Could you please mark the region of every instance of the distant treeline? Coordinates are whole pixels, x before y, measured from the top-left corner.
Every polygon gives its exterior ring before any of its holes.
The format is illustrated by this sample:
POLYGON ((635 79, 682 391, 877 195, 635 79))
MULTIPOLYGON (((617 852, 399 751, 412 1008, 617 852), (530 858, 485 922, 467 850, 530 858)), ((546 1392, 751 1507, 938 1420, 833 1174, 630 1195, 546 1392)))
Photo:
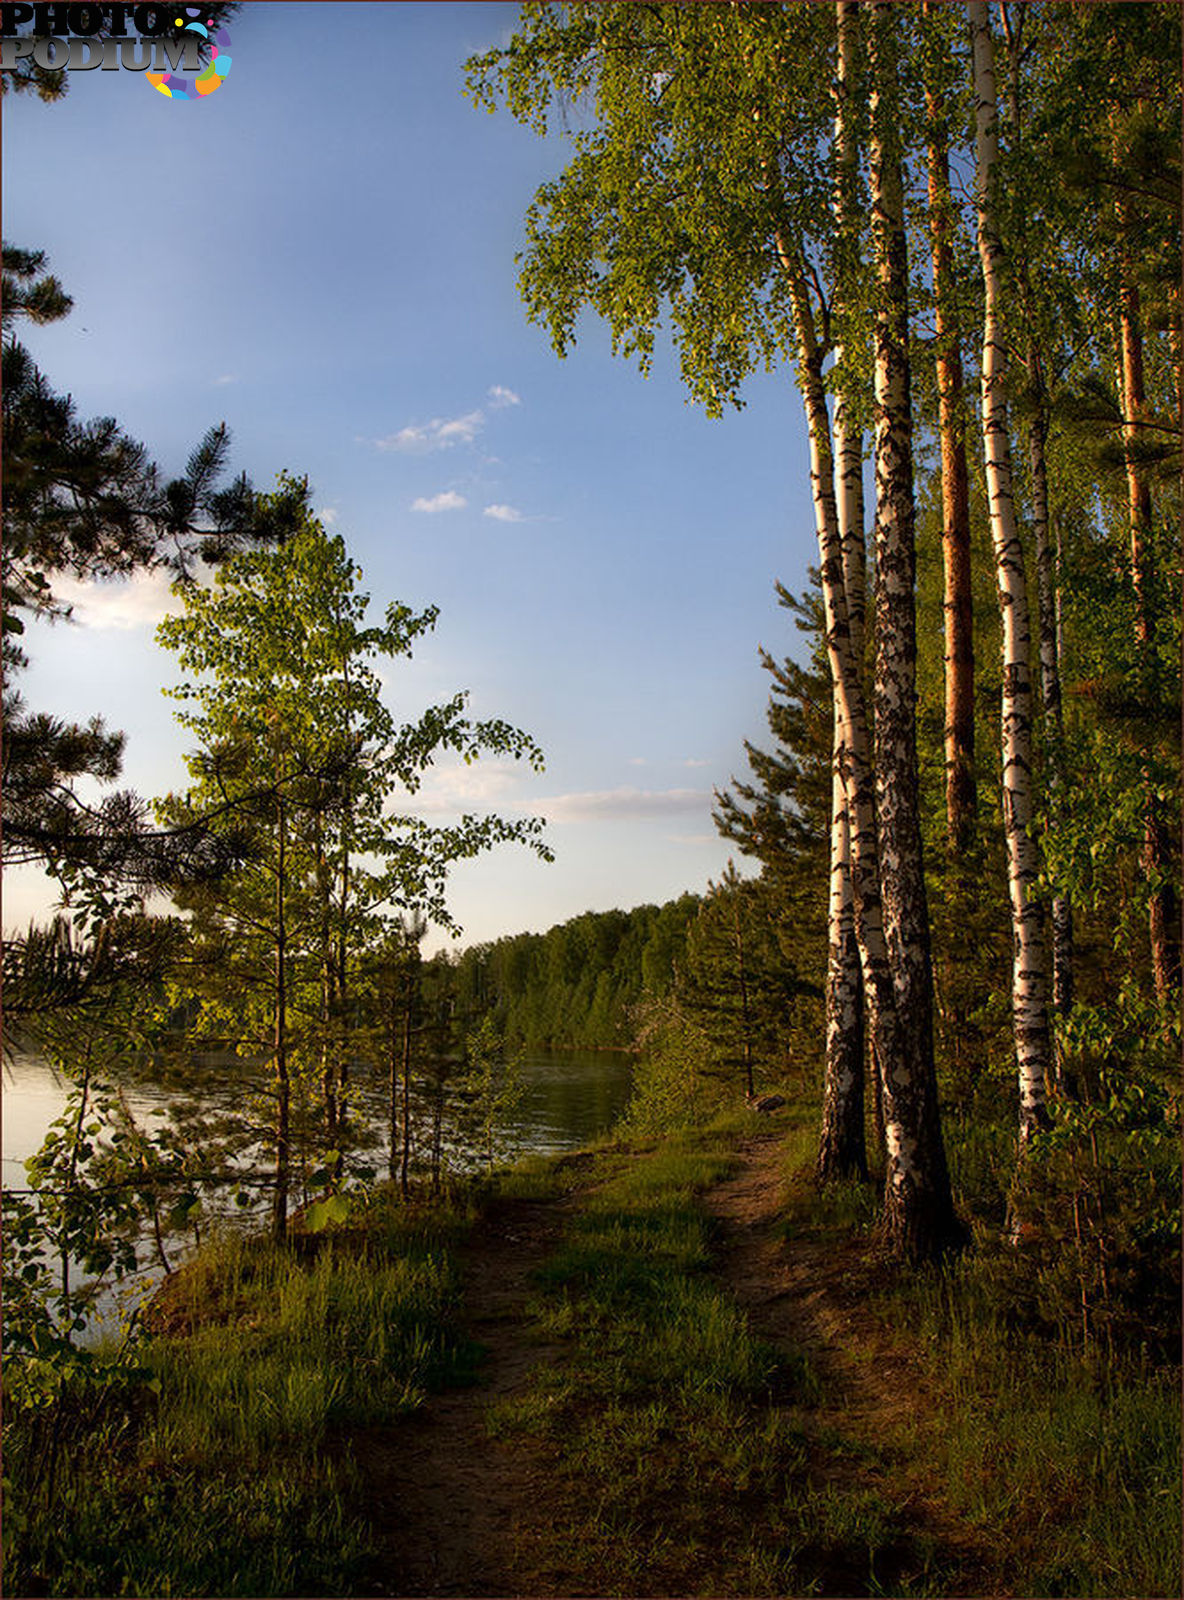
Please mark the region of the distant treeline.
POLYGON ((470 948, 456 957, 437 957, 449 965, 457 1009, 470 1016, 490 1012, 507 1045, 534 1048, 631 1048, 635 1030, 631 1012, 645 996, 661 995, 671 987, 676 966, 685 949, 688 928, 699 914, 701 897, 687 893, 660 906, 647 903, 633 909, 584 913, 543 933, 522 933, 470 948))

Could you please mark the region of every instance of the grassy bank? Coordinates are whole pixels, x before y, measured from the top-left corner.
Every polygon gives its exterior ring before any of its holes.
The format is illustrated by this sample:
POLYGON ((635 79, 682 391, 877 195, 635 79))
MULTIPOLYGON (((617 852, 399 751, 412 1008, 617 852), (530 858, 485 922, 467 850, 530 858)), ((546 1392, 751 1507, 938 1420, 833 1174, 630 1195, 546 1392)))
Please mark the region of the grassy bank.
POLYGON ((905 1593, 946 1593, 935 1549, 868 1474, 851 1468, 865 1450, 847 1437, 822 1438, 810 1420, 820 1393, 820 1379, 805 1352, 764 1342, 713 1273, 713 1229, 701 1203, 704 1192, 735 1169, 737 1140, 757 1125, 747 1114, 601 1157, 597 1185, 539 1278, 534 1337, 563 1344, 562 1361, 542 1368, 529 1391, 491 1410, 488 1423, 494 1435, 526 1437, 546 1450, 551 1488, 545 1512, 523 1534, 522 1562, 544 1592, 636 1595, 874 1593, 908 1575, 905 1593))
POLYGON ((264 1240, 228 1238, 212 1246, 169 1282, 155 1314, 160 1332, 140 1348, 132 1367, 110 1355, 81 1370, 50 1405, 8 1411, 5 1436, 5 1593, 27 1595, 218 1595, 347 1594, 355 1591, 370 1554, 368 1530, 354 1512, 357 1473, 338 1441, 354 1426, 415 1411, 439 1387, 471 1378, 474 1354, 457 1327, 459 1283, 451 1249, 467 1224, 461 1209, 405 1209, 381 1199, 340 1236, 315 1236, 281 1249, 264 1240))
POLYGON ((729 1168, 748 1119, 724 1121, 602 1156, 595 1187, 540 1277, 533 1337, 562 1346, 561 1360, 540 1368, 531 1389, 489 1412, 490 1431, 544 1450, 552 1487, 545 1512, 524 1528, 521 1558, 542 1592, 571 1593, 1179 1595, 1180 1441, 1179 1367, 1148 1352, 1171 1344, 1167 1325, 1147 1323, 1142 1344, 1106 1348, 1081 1344, 1076 1290, 1060 1294, 1031 1250, 1001 1239, 992 1209, 973 1204, 983 1193, 981 1139, 952 1144, 953 1166, 967 1175, 960 1201, 976 1235, 974 1248, 942 1269, 898 1271, 877 1252, 872 1185, 835 1186, 820 1196, 813 1182, 814 1106, 799 1100, 780 1145, 779 1231, 785 1257, 808 1262, 841 1367, 880 1370, 860 1422, 841 1413, 807 1350, 764 1342, 721 1284, 722 1242, 702 1201, 729 1168))
MULTIPOLYGON (((368 1496, 350 1439, 377 1424, 394 1448, 445 1390, 471 1386, 491 1475, 518 1473, 526 1488, 505 1522, 515 1592, 543 1594, 1179 1595, 1179 1370, 1164 1361, 1167 1324, 1148 1325, 1143 1344, 1081 1338, 1077 1301, 1031 1253, 1002 1241, 982 1143, 950 1146, 976 1248, 942 1270, 900 1271, 877 1253, 874 1189, 853 1184, 818 1193, 811 1178, 816 1109, 806 1096, 768 1120, 743 1111, 657 1138, 640 1134, 473 1185, 452 1207, 405 1206, 382 1197, 344 1229, 277 1249, 264 1241, 223 1240, 170 1282, 133 1366, 115 1361, 78 1374, 50 1405, 9 1408, 6 1424, 5 1593, 251 1596, 387 1592, 390 1531, 367 1524, 368 1496), (490 1370, 465 1334, 464 1264, 493 1266, 480 1244, 523 1250, 543 1211, 548 1219, 525 1292, 507 1309, 509 1342, 538 1356, 495 1400, 482 1393, 490 1370), (722 1203, 759 1165, 761 1213, 736 1220, 722 1203), (735 1258, 759 1236, 755 1293, 743 1294, 735 1258)), ((1123 1327, 1115 1277, 1111 1324, 1123 1327)), ((451 1516, 466 1514, 444 1485, 451 1516)))

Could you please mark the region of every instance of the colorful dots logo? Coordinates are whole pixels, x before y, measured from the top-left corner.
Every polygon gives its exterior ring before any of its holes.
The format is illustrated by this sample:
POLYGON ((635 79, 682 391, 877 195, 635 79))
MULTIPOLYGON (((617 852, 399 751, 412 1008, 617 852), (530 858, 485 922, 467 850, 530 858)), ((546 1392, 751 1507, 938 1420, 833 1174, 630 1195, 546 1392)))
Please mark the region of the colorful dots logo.
POLYGON ((146 72, 147 81, 162 94, 174 100, 189 101, 213 94, 224 82, 231 69, 230 34, 223 26, 214 30, 213 18, 207 17, 204 23, 200 19, 205 8, 187 5, 182 8, 184 15, 175 16, 174 27, 196 34, 210 42, 210 60, 199 75, 187 78, 174 71, 166 73, 146 72))

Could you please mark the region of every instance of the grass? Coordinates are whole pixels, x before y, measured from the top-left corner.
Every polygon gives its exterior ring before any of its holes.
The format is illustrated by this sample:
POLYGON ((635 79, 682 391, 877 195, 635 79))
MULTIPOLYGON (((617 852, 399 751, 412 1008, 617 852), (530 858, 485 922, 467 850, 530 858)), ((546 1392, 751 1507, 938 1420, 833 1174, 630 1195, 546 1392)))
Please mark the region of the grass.
POLYGON ((434 1388, 471 1379, 475 1352, 456 1331, 458 1281, 449 1248, 466 1226, 463 1212, 403 1210, 380 1202, 361 1226, 337 1239, 324 1235, 308 1253, 228 1236, 213 1246, 171 1286, 166 1311, 181 1333, 157 1337, 145 1347, 135 1381, 125 1382, 112 1364, 106 1379, 59 1401, 57 1420, 35 1413, 6 1419, 6 1593, 238 1596, 348 1593, 361 1582, 370 1550, 367 1528, 351 1510, 358 1484, 347 1453, 329 1447, 350 1426, 415 1411, 434 1388), (50 1448, 65 1427, 73 1441, 68 1452, 50 1448))
POLYGON ((798 1168, 787 1184, 785 1235, 850 1252, 852 1235, 865 1241, 853 1264, 875 1327, 912 1362, 915 1384, 928 1398, 906 1440, 914 1479, 936 1486, 947 1508, 980 1542, 1001 1590, 1038 1596, 1177 1595, 1181 1594, 1179 1369, 1150 1359, 1146 1351, 1081 1349, 1074 1293, 1061 1291, 1042 1261, 1006 1242, 1002 1188, 1014 1172, 1014 1147, 989 1129, 951 1119, 947 1131, 956 1202, 975 1230, 974 1248, 940 1268, 888 1271, 874 1252, 875 1189, 872 1185, 836 1184, 820 1196, 798 1168))
POLYGON ((869 1424, 850 1423, 804 1351, 763 1342, 719 1276, 721 1243, 703 1196, 735 1170, 738 1139, 767 1124, 744 1112, 662 1138, 619 1141, 492 1175, 437 1209, 381 1199, 346 1229, 276 1249, 265 1241, 223 1238, 171 1282, 153 1338, 130 1369, 115 1360, 41 1410, 9 1408, 5 1437, 5 1592, 27 1595, 285 1595, 369 1593, 378 1549, 360 1510, 364 1488, 347 1446, 351 1430, 392 1423, 429 1404, 435 1390, 473 1382, 477 1353, 459 1330, 460 1282, 455 1252, 481 1205, 552 1200, 580 1185, 558 1246, 537 1271, 525 1336, 557 1351, 522 1389, 485 1412, 490 1435, 538 1456, 548 1491, 530 1506, 517 1551, 526 1593, 936 1595, 969 1592, 1058 1596, 1180 1595, 1179 1374, 1161 1359, 1167 1323, 1142 1350, 1084 1343, 1075 1329, 1074 1283, 1051 1246, 1039 1261, 1001 1240, 1007 1145, 971 1122, 950 1122, 950 1165, 977 1247, 941 1269, 895 1269, 876 1254, 874 1186, 812 1184, 815 1108, 804 1095, 784 1114, 782 1236, 836 1283, 852 1317, 834 1327, 856 1373, 896 1360, 902 1404, 869 1424))
POLYGON ((802 1353, 772 1348, 755 1336, 744 1313, 712 1276, 713 1234, 701 1193, 734 1170, 736 1135, 752 1123, 735 1117, 601 1157, 597 1184, 573 1219, 558 1250, 537 1274, 536 1334, 563 1347, 563 1360, 540 1369, 526 1392, 491 1407, 486 1421, 494 1437, 531 1439, 546 1455, 551 1488, 544 1517, 523 1535, 520 1557, 548 1592, 595 1592, 604 1594, 877 1592, 878 1570, 889 1584, 911 1573, 905 1593, 928 1593, 932 1560, 892 1505, 873 1489, 836 1492, 828 1462, 842 1454, 843 1440, 830 1450, 814 1436, 809 1413, 820 1392, 817 1376, 802 1353))
POLYGON ((1025 1591, 1048 1596, 1176 1595, 1180 1594, 1180 1412, 1178 1372, 1147 1372, 1131 1361, 1098 1364, 1029 1331, 1012 1327, 998 1282, 1005 1267, 984 1243, 979 1252, 942 1270, 923 1273, 880 1297, 878 1309, 898 1327, 909 1329, 940 1395, 945 1424, 929 1445, 950 1506, 973 1527, 1008 1530, 1000 1566, 1025 1591))

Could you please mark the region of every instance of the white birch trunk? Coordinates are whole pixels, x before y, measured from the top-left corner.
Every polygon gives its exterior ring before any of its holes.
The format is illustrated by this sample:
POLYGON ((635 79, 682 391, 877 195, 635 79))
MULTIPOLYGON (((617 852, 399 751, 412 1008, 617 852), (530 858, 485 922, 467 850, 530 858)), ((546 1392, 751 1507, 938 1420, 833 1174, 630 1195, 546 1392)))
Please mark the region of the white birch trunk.
POLYGON ((972 37, 976 130, 975 198, 985 297, 981 382, 983 438, 989 509, 1003 631, 1002 747, 1004 820, 1013 929, 1013 1022, 1019 1078, 1019 1134, 1022 1145, 1047 1121, 1046 1080, 1050 1064, 1044 912, 1036 888, 1040 865, 1038 848, 1030 830, 1032 815, 1032 696, 1029 606, 1024 556, 1014 513, 1009 428, 1006 405, 1006 362, 1002 314, 1001 244, 993 209, 994 176, 998 158, 998 121, 992 38, 986 0, 972 0, 968 7, 972 37))
MULTIPOLYGON (((1045 383, 1026 247, 1022 234, 1017 274, 1025 320, 1029 329, 1026 363, 1032 413, 1027 428, 1032 524, 1036 560, 1040 699, 1043 716, 1043 744, 1049 805, 1055 816, 1065 786, 1063 722, 1060 674, 1059 576, 1053 552, 1046 454, 1048 424, 1045 383)), ((1073 1001, 1072 939, 1073 925, 1071 902, 1059 893, 1051 901, 1051 1002, 1054 1016, 1067 1016, 1073 1001)), ((1021 56, 1024 13, 1019 13, 1013 25, 1006 3, 1001 10, 1007 43, 1010 113, 1014 141, 1022 140, 1021 89, 1021 56)), ((1052 1070, 1059 1084, 1063 1078, 1059 1050, 1052 1050, 1052 1070)))
POLYGON ((911 403, 908 353, 907 250, 904 219, 893 5, 875 0, 868 39, 872 72, 871 139, 872 226, 877 283, 875 340, 876 462, 876 651, 875 674, 876 799, 884 934, 893 978, 902 1053, 896 1064, 880 1061, 886 1143, 885 1224, 894 1248, 920 1257, 939 1253, 957 1235, 938 1113, 933 1051, 931 958, 920 830, 915 707, 915 573, 911 403))
POLYGON ((882 917, 874 790, 863 688, 851 644, 834 488, 834 464, 821 361, 803 268, 779 239, 781 259, 789 280, 799 351, 799 375, 810 439, 812 489, 817 526, 828 657, 834 690, 836 724, 843 741, 840 766, 848 799, 855 923, 863 975, 868 1037, 878 1068, 884 1107, 887 1156, 885 1218, 887 1242, 895 1252, 922 1258, 935 1256, 963 1238, 952 1208, 940 1136, 937 1163, 933 1159, 929 1124, 920 1116, 911 1121, 919 1103, 908 1091, 917 1079, 900 1019, 882 917))
MULTIPOLYGON (((867 1175, 863 1111, 864 1087, 863 991, 852 875, 850 810, 844 772, 848 733, 835 694, 826 1002, 826 1062, 817 1173, 820 1182, 846 1174, 867 1175)), ((834 438, 837 461, 836 508, 849 646, 857 675, 862 663, 866 579, 863 535, 862 440, 858 428, 850 422, 841 376, 835 402, 834 438)), ((835 89, 835 148, 838 159, 834 206, 841 258, 858 247, 852 241, 856 149, 848 106, 853 76, 858 17, 855 0, 837 0, 838 62, 835 89)), ((853 262, 840 258, 839 278, 853 269, 853 262)), ((843 359, 841 346, 835 345, 835 364, 841 369, 843 359)))
MULTIPOLYGON (((843 371, 845 350, 839 341, 833 353, 838 379, 834 412, 834 442, 837 467, 836 500, 851 648, 860 669, 863 662, 866 603, 866 561, 864 527, 863 442, 861 431, 852 417, 843 371)), ((858 157, 855 127, 850 105, 855 79, 859 24, 857 0, 837 0, 837 69, 835 89, 835 148, 838 162, 833 210, 839 244, 836 302, 840 304, 848 292, 846 279, 855 276, 861 269, 859 233, 865 222, 859 211, 857 187, 858 157)))

